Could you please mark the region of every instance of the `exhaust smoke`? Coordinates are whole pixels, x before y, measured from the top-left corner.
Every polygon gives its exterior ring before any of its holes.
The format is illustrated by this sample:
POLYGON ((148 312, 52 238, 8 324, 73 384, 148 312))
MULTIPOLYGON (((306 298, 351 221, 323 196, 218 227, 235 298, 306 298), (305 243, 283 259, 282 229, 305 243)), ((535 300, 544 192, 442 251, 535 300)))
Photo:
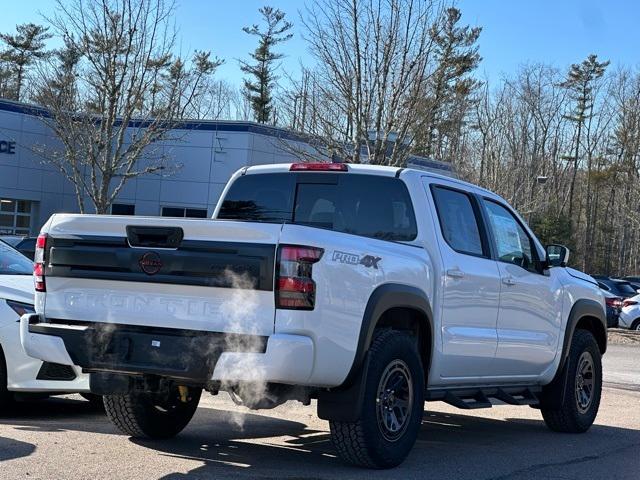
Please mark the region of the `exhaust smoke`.
MULTIPOLYGON (((235 333, 243 335, 226 335, 225 340, 224 351, 253 352, 259 351, 262 345, 258 335, 258 302, 255 281, 246 273, 239 274, 227 269, 224 271, 225 280, 231 284, 230 296, 220 307, 220 313, 226 319, 224 331, 231 334, 235 333)), ((235 365, 236 370, 250 374, 251 381, 238 383, 227 381, 221 383, 220 389, 228 392, 234 402, 238 403, 238 399, 244 405, 250 408, 260 405, 268 395, 268 390, 264 372, 257 361, 256 355, 248 354, 241 356, 240 362, 235 365)), ((232 419, 241 429, 244 425, 245 415, 235 411, 232 415, 232 419)))

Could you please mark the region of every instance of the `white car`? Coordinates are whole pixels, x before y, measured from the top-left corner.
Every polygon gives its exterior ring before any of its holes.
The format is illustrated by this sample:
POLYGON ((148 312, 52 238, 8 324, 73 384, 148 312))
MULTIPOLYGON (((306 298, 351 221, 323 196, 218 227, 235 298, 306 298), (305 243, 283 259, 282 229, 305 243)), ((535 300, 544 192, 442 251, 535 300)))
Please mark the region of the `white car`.
MULTIPOLYGON (((45 362, 27 356, 20 343, 20 315, 33 312, 34 286, 32 274, 33 265, 30 260, 6 244, 0 243, 0 409, 13 400, 14 392, 41 392, 64 393, 74 392, 88 394, 89 390, 88 375, 82 374, 79 367, 45 362)), ((87 395, 88 399, 97 400, 95 396, 87 395)))
POLYGON ((622 328, 627 328, 633 330, 640 331, 640 294, 625 300, 624 299, 623 304, 619 317, 619 326, 622 328))

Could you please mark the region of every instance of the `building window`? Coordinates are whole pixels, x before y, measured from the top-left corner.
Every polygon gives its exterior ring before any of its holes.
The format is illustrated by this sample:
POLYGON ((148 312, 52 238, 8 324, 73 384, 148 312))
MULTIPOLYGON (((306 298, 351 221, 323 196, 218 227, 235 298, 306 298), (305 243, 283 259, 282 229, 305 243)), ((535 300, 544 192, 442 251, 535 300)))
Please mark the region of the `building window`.
POLYGON ((12 235, 29 235, 31 222, 31 212, 32 202, 27 200, 17 200, 0 198, 0 233, 12 235))
POLYGON ((206 218, 208 217, 206 209, 189 208, 179 207, 162 207, 161 216, 166 217, 181 217, 202 218, 206 218))
POLYGON ((112 204, 111 209, 111 215, 135 215, 135 205, 127 204, 112 204))

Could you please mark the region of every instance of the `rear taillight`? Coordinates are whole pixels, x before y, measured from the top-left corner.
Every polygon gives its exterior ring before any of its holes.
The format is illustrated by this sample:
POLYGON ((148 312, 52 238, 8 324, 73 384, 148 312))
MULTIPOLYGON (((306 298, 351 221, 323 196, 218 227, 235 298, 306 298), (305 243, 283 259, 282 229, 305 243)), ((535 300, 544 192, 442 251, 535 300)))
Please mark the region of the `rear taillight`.
POLYGON ((276 307, 282 309, 295 309, 310 310, 314 308, 315 302, 316 285, 312 278, 312 270, 313 264, 319 261, 323 253, 323 249, 319 248, 303 246, 284 245, 279 248, 278 261, 278 275, 276 287, 276 307))
POLYGON ((38 292, 46 292, 45 273, 45 254, 47 238, 47 234, 42 234, 37 237, 34 259, 34 276, 35 290, 38 292))
POLYGON ((627 299, 622 302, 622 307, 626 307, 628 306, 637 305, 638 303, 638 302, 634 300, 627 299))
POLYGON ((608 307, 615 308, 621 308, 623 305, 621 298, 615 297, 605 297, 605 302, 608 307))

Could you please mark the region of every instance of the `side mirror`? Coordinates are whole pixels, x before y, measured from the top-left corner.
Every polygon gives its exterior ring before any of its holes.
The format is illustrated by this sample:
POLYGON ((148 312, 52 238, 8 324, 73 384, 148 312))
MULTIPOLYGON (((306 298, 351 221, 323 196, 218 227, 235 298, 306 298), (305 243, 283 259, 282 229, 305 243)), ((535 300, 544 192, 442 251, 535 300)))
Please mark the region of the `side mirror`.
POLYGON ((566 267, 569 259, 570 252, 568 248, 562 245, 555 244, 551 244, 546 246, 546 263, 547 267, 566 267))

